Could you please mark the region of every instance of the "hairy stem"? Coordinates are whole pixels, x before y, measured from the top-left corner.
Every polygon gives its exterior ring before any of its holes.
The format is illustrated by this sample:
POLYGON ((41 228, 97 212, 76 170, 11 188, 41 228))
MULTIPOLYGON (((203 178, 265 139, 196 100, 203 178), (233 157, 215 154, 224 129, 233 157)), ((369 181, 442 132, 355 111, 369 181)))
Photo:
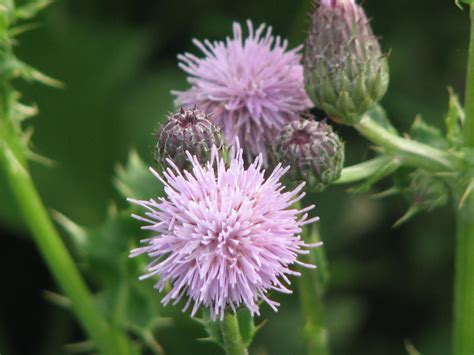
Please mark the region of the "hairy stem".
POLYGON ((110 355, 128 354, 128 344, 125 338, 118 332, 112 329, 106 321, 100 314, 93 301, 92 297, 53 224, 42 202, 29 174, 8 146, 0 141, 0 161, 3 165, 9 184, 24 218, 25 223, 29 228, 42 255, 55 279, 71 302, 73 310, 85 330, 94 342, 101 354, 110 355))
POLYGON ((246 346, 244 345, 240 331, 237 315, 229 312, 225 312, 224 319, 220 322, 220 326, 225 346, 225 350, 227 355, 249 355, 246 346))
MULTIPOLYGON (((454 296, 454 316, 453 339, 453 350, 455 355, 470 355, 474 354, 474 196, 471 192, 460 208, 456 211, 457 225, 456 252, 454 296)), ((465 105, 466 114, 464 130, 464 134, 465 144, 470 148, 474 147, 474 36, 474 3, 470 4, 471 27, 471 31, 466 86, 465 105)))

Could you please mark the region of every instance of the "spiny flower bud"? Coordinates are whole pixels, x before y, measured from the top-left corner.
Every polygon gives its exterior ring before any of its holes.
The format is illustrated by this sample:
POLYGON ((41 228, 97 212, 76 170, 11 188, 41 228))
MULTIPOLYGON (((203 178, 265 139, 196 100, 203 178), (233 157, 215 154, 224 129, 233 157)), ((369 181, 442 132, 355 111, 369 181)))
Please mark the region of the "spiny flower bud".
POLYGON ((352 0, 316 0, 317 6, 313 15, 305 43, 304 58, 305 89, 315 105, 326 112, 329 116, 339 122, 350 125, 357 123, 365 112, 382 99, 386 92, 389 80, 388 65, 386 55, 382 54, 378 39, 374 35, 368 19, 362 7, 358 5, 352 0))
POLYGON ((168 115, 167 122, 162 125, 156 133, 156 137, 157 141, 155 149, 155 160, 164 167, 167 166, 167 159, 171 158, 178 168, 186 168, 189 164, 186 153, 187 150, 193 155, 197 157, 200 162, 204 162, 210 159, 212 145, 214 145, 220 150, 223 146, 223 139, 221 130, 211 122, 208 115, 204 112, 197 109, 186 109, 182 108, 176 113, 171 113, 168 115))
POLYGON ((301 115, 295 120, 286 125, 278 135, 272 156, 272 161, 276 163, 280 162, 291 167, 286 177, 296 182, 306 181, 307 185, 314 191, 318 192, 322 191, 333 182, 339 178, 344 164, 344 146, 339 137, 332 129, 329 125, 324 122, 316 122, 312 116, 304 117, 301 115))
POLYGON ((413 203, 416 208, 429 211, 442 206, 448 202, 449 196, 447 185, 440 179, 434 176, 428 172, 420 169, 417 169, 411 176, 411 181, 408 190, 413 203))

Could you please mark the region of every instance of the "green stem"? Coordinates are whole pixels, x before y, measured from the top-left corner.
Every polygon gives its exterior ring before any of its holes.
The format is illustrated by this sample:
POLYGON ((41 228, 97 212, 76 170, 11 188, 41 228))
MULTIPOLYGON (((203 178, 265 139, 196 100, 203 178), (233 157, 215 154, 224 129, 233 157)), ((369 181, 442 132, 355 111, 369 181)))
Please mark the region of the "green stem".
POLYGON ((465 142, 467 146, 474 147, 474 101, 473 97, 474 93, 474 3, 470 4, 471 27, 469 53, 466 80, 465 105, 465 114, 466 116, 463 129, 464 133, 465 142))
MULTIPOLYGON (((298 268, 302 276, 297 279, 301 306, 301 313, 304 320, 304 335, 307 345, 307 351, 308 355, 330 355, 328 330, 326 329, 323 298, 327 285, 329 277, 326 258, 323 247, 319 247, 312 250, 311 254, 302 255, 301 261, 305 263, 317 265, 317 270, 304 267, 298 268)), ((303 230, 303 238, 307 244, 319 243, 320 239, 320 235, 316 226, 306 226, 303 230)))
POLYGON ((354 127, 366 138, 382 148, 386 153, 400 158, 403 164, 425 169, 433 172, 448 171, 459 171, 463 170, 465 166, 465 162, 457 156, 448 152, 437 149, 416 141, 401 137, 387 130, 373 120, 369 114, 365 114, 359 123, 354 127))
MULTIPOLYGON (((470 355, 474 354, 474 195, 471 193, 457 211, 456 216, 457 222, 456 256, 455 271, 454 302, 453 350, 455 355, 470 355)), ((466 116, 464 127, 464 134, 465 144, 469 147, 474 147, 474 36, 474 4, 470 4, 471 27, 471 31, 466 86, 465 104, 466 116)))
POLYGON ((347 184, 365 180, 371 177, 375 174, 382 169, 394 159, 392 157, 382 156, 383 157, 378 157, 365 162, 348 167, 343 169, 341 173, 341 177, 334 184, 347 184))
POLYGON ((232 313, 226 312, 223 319, 220 323, 221 330, 225 346, 225 350, 227 355, 248 355, 248 352, 245 345, 244 345, 240 331, 238 320, 236 315, 232 313))
POLYGON ((7 145, 0 142, 0 160, 3 164, 9 184, 23 215, 25 222, 29 228, 40 251, 55 279, 72 303, 72 307, 82 326, 94 342, 101 354, 109 355, 128 354, 128 344, 125 338, 116 330, 112 329, 100 313, 93 301, 92 297, 53 224, 44 206, 29 174, 16 157, 12 151, 7 145))

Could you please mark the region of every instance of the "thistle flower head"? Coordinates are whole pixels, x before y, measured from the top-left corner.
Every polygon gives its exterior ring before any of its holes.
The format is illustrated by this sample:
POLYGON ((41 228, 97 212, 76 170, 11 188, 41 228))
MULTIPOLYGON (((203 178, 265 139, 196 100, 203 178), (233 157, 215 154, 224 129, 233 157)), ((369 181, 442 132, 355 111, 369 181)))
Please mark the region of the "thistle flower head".
POLYGON ((299 115, 297 119, 287 124, 282 130, 276 139, 272 153, 272 161, 282 163, 291 167, 287 176, 288 180, 296 182, 305 181, 312 190, 318 192, 322 191, 339 178, 344 164, 344 145, 338 136, 326 122, 318 122, 310 115, 299 115))
POLYGON ((369 21, 362 7, 356 4, 354 0, 316 0, 316 8, 311 18, 311 22, 305 43, 304 57, 305 79, 306 91, 316 106, 326 111, 329 116, 345 124, 353 124, 358 122, 362 115, 383 98, 388 86, 389 76, 386 55, 382 54, 378 39, 374 35, 369 21))
POLYGON ((307 213, 313 206, 299 210, 290 207, 305 195, 301 190, 304 184, 291 191, 285 191, 279 180, 287 170, 278 165, 268 179, 264 178, 261 155, 245 170, 241 148, 232 149, 228 166, 218 155, 217 147, 213 147, 211 160, 203 167, 196 157, 187 153, 192 166, 192 171, 182 171, 170 160, 170 166, 161 176, 152 170, 153 174, 164 184, 166 197, 150 201, 129 200, 147 209, 144 217, 133 216, 147 224, 142 228, 153 231, 154 236, 141 242, 146 245, 131 252, 131 256, 146 254, 152 259, 143 278, 160 276, 155 288, 162 292, 167 283, 171 283, 171 290, 161 302, 177 304, 182 298, 187 298, 184 310, 192 304, 192 316, 201 306, 209 308, 212 320, 223 316, 227 308, 234 310, 242 305, 248 308, 252 314, 259 314, 259 301, 264 299, 275 311, 280 304, 268 298, 269 290, 291 293, 285 284, 289 284, 288 275, 300 275, 289 268, 295 263, 313 267, 297 261, 298 254, 308 254, 307 248, 321 244, 308 245, 300 238, 301 226, 314 222, 319 218, 308 219, 307 213))
POLYGON ((249 36, 243 39, 242 27, 236 22, 233 26, 233 38, 215 42, 194 40, 194 44, 203 52, 204 58, 199 58, 189 53, 178 56, 181 68, 189 74, 188 81, 192 87, 184 92, 175 91, 177 104, 189 106, 196 105, 207 112, 212 113, 212 118, 216 124, 222 127, 227 141, 230 145, 237 136, 246 152, 255 155, 262 153, 266 161, 266 142, 272 140, 283 126, 294 117, 295 113, 313 106, 304 91, 303 69, 299 52, 301 47, 289 50, 287 41, 272 35, 272 29, 262 24, 255 31, 251 21, 247 21, 249 36))
POLYGON ((189 151, 194 155, 202 162, 209 160, 211 149, 214 145, 220 150, 223 145, 223 139, 221 130, 211 122, 208 115, 204 112, 197 109, 187 109, 181 108, 178 112, 169 114, 166 122, 157 130, 156 135, 155 159, 161 166, 166 167, 167 159, 171 157, 176 165, 181 168, 189 166, 185 151, 189 151))

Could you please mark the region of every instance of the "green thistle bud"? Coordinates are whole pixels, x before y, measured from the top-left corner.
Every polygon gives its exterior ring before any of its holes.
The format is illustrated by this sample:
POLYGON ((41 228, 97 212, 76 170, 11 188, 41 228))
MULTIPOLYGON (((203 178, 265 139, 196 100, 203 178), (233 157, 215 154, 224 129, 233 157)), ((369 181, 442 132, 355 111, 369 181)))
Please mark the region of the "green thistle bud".
POLYGON ((439 178, 426 171, 420 169, 411 174, 411 181, 408 190, 414 206, 419 209, 422 210, 430 211, 438 207, 444 206, 448 202, 449 196, 449 192, 446 184, 439 178))
POLYGON ((155 134, 157 141, 155 149, 155 160, 164 167, 167 165, 166 159, 171 158, 179 168, 187 168, 189 165, 186 154, 186 150, 198 157, 199 161, 204 162, 209 160, 212 146, 216 145, 218 149, 222 149, 223 145, 222 131, 210 121, 207 114, 197 109, 185 109, 181 108, 177 113, 171 113, 168 115, 167 122, 160 127, 155 134))
POLYGON ((374 35, 368 19, 362 7, 358 5, 352 0, 319 0, 312 18, 308 34, 305 42, 304 61, 304 67, 305 85, 307 93, 317 107, 324 110, 329 116, 339 122, 350 125, 357 123, 365 112, 382 99, 386 92, 389 80, 388 65, 386 55, 382 54, 378 40, 374 35))
POLYGON ((322 191, 332 183, 338 179, 344 164, 344 146, 339 137, 327 123, 315 121, 313 117, 304 117, 300 116, 297 120, 291 122, 284 127, 279 134, 276 140, 275 146, 272 152, 272 162, 276 163, 280 162, 284 165, 289 165, 291 168, 286 176, 289 180, 296 182, 306 181, 307 185, 315 191, 318 192, 322 191))

